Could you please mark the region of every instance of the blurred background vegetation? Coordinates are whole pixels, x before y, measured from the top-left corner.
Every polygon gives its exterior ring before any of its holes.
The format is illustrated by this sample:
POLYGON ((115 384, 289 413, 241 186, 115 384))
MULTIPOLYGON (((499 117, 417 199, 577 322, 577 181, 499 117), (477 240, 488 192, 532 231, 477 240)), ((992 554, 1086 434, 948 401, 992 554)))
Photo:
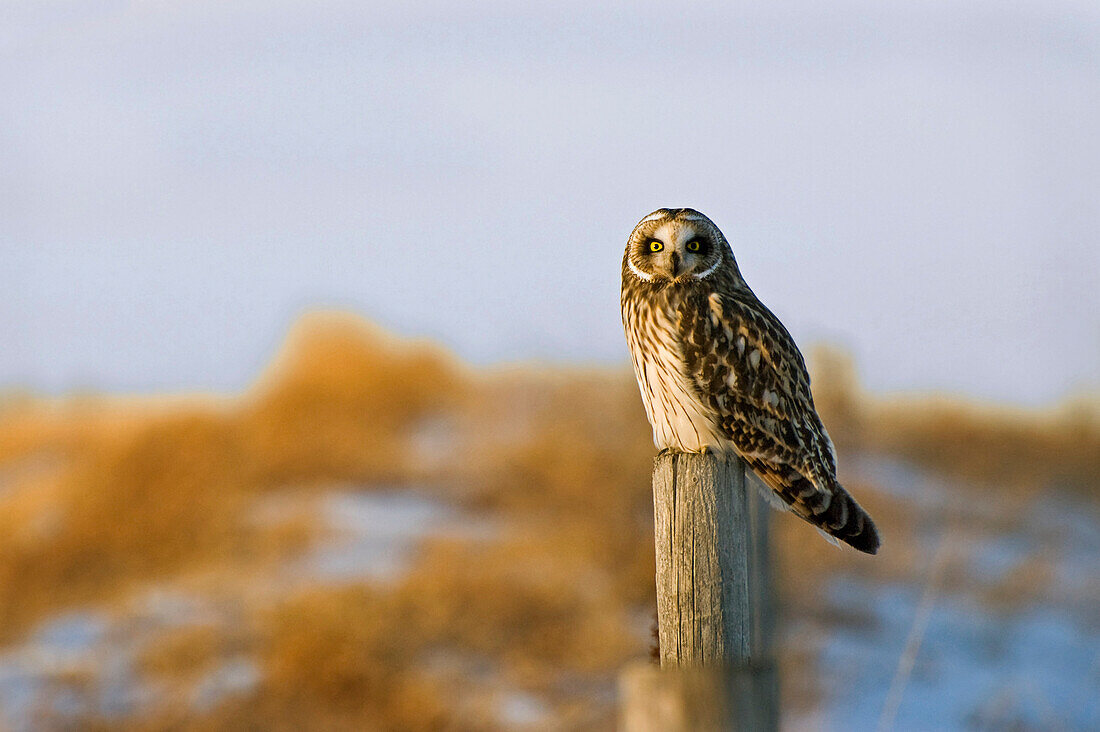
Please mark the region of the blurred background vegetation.
MULTIPOLYGON (((233 397, 124 398, 87 396, 62 399, 10 394, 0 410, 0 703, 5 725, 15 729, 605 729, 614 724, 617 673, 626 662, 647 656, 654 603, 649 431, 629 370, 516 367, 471 368, 430 342, 402 340, 348 313, 313 313, 297 323, 275 361, 247 393, 233 397)), ((823 347, 811 358, 818 404, 841 452, 842 476, 880 523, 886 545, 875 559, 832 547, 793 518, 774 520, 783 603, 783 694, 787 727, 873 726, 883 709, 899 657, 912 636, 920 595, 930 595, 935 606, 897 712, 900 727, 1085 728, 1097 720, 1100 513, 1100 411, 1085 398, 1043 411, 996 409, 956 400, 881 400, 863 391, 847 356, 823 347)))

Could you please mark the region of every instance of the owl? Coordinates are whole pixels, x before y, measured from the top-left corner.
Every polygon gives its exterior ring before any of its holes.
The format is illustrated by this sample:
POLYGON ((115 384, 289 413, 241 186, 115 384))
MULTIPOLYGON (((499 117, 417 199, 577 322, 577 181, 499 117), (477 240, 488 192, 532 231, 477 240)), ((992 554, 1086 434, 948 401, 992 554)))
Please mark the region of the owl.
POLYGON ((630 234, 623 260, 621 297, 622 317, 636 376, 657 447, 662 450, 739 455, 759 478, 767 498, 776 506, 794 513, 827 534, 863 552, 875 554, 880 544, 874 522, 836 479, 836 452, 814 405, 804 360, 787 330, 745 283, 726 238, 708 217, 690 208, 661 209, 643 218, 630 234))

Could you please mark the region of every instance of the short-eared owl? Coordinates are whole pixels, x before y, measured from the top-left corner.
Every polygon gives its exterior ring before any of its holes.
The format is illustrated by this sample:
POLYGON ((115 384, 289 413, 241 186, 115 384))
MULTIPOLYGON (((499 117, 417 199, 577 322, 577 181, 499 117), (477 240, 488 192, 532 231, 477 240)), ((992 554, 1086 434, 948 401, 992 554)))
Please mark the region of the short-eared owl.
POLYGON ((774 314, 760 302, 743 279, 727 240, 710 219, 693 209, 659 209, 641 220, 629 237, 623 261, 621 298, 622 316, 640 390, 658 448, 690 452, 734 452, 740 455, 787 509, 836 538, 864 552, 875 554, 880 544, 872 519, 837 481, 835 448, 815 410, 805 363, 792 338, 774 314))

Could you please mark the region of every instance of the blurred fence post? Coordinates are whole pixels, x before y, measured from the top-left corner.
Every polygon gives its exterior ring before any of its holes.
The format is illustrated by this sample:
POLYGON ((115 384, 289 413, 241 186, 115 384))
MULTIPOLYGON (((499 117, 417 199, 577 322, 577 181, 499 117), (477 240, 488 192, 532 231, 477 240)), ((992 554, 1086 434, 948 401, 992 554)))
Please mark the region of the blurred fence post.
POLYGON ((744 464, 735 457, 723 461, 711 455, 664 453, 656 458, 653 476, 658 618, 661 668, 639 666, 625 671, 621 679, 622 702, 621 727, 628 732, 655 730, 774 730, 778 728, 778 676, 774 658, 775 603, 771 579, 768 533, 768 506, 746 482, 744 464))

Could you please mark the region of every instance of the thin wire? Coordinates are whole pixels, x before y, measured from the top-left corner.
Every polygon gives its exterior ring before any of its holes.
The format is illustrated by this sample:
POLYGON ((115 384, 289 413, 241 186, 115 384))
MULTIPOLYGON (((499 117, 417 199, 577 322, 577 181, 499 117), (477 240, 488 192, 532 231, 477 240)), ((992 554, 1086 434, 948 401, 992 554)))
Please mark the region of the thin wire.
POLYGON ((950 545, 948 528, 941 537, 920 601, 893 679, 877 726, 878 732, 889 732, 892 728, 926 631, 940 588, 943 571, 947 563, 950 545))

